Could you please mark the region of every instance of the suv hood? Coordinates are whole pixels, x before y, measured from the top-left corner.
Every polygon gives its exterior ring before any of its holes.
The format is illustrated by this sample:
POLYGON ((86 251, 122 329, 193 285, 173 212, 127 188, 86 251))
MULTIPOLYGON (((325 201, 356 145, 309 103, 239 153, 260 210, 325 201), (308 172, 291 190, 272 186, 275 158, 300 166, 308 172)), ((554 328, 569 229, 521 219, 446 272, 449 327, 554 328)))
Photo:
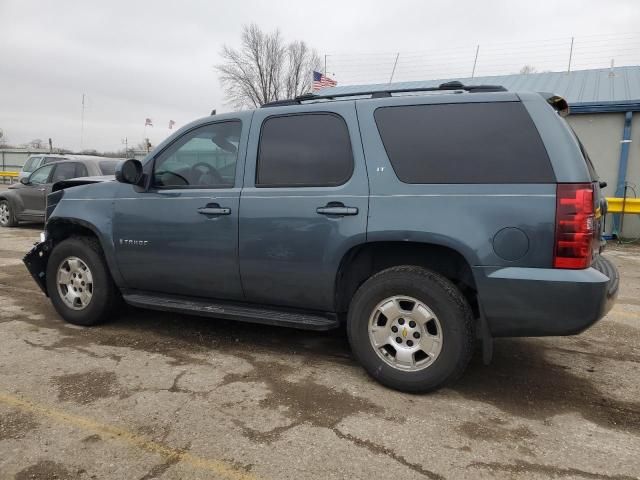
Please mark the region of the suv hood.
POLYGON ((88 184, 106 182, 111 181, 115 181, 115 176, 111 175, 106 176, 100 176, 82 177, 60 181, 53 184, 52 188, 52 192, 76 186, 84 185, 88 184))

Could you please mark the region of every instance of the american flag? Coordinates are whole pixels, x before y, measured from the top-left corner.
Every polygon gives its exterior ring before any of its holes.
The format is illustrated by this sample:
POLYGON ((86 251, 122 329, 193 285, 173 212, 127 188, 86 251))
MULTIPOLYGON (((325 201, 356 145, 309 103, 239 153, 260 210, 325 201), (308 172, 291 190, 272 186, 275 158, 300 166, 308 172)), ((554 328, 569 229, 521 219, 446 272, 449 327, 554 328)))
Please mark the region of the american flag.
POLYGON ((337 81, 330 78, 317 71, 313 71, 313 76, 312 91, 316 91, 326 87, 332 87, 337 85, 337 81))
POLYGON ((152 120, 150 118, 146 118, 145 121, 145 127, 148 126, 153 126, 152 120))

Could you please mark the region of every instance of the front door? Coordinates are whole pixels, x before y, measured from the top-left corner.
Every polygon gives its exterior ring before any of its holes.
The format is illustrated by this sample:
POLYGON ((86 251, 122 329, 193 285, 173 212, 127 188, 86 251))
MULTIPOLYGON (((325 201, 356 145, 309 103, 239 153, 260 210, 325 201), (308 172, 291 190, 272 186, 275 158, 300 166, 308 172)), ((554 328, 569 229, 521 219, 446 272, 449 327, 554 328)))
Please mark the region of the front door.
POLYGON ((46 165, 34 171, 29 178, 29 184, 20 190, 20 194, 24 207, 23 214, 32 217, 44 216, 44 207, 46 199, 46 186, 49 180, 54 165, 46 165))
POLYGON ((248 132, 248 120, 230 119, 200 126, 187 131, 172 141, 144 166, 150 177, 148 189, 122 184, 114 206, 114 242, 119 269, 128 288, 132 289, 213 298, 239 299, 243 297, 238 268, 238 214, 245 145, 248 132))
POLYGON ((254 114, 248 150, 245 183, 240 202, 242 215, 240 221, 240 268, 245 294, 248 300, 259 303, 329 311, 334 308, 336 276, 341 261, 349 249, 365 241, 368 209, 368 182, 354 102, 344 101, 300 107, 282 107, 259 109, 254 114))

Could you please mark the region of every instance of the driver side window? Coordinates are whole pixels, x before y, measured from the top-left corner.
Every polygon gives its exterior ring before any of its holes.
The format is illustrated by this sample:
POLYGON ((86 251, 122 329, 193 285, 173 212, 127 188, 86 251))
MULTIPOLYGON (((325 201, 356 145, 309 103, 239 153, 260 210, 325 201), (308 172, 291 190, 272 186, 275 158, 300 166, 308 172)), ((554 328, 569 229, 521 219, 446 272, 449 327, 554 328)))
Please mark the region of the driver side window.
POLYGON ((236 166, 241 132, 241 121, 229 121, 203 126, 187 133, 162 152, 155 160, 153 175, 153 186, 159 188, 229 188, 234 186, 236 166))

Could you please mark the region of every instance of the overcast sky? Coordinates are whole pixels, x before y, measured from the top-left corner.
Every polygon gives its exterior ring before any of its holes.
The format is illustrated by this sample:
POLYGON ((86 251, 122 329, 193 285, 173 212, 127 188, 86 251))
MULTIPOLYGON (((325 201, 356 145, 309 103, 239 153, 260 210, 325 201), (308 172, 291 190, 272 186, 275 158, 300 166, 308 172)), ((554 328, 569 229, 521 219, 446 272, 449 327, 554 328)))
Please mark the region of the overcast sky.
POLYGON ((341 84, 386 81, 397 53, 401 52, 396 80, 470 75, 476 46, 481 45, 477 74, 509 73, 528 63, 540 70, 558 70, 566 67, 571 36, 575 36, 577 68, 604 67, 614 55, 617 64, 640 64, 640 0, 526 0, 497 0, 441 2, 385 0, 303 2, 299 1, 157 1, 70 1, 0 0, 0 126, 11 143, 18 144, 37 138, 53 138, 54 146, 76 149, 80 147, 81 97, 87 95, 83 147, 114 151, 123 148, 121 140, 127 136, 131 145, 139 144, 144 134, 144 118, 151 117, 155 126, 146 130, 154 145, 168 134, 168 120, 175 120, 178 126, 207 114, 213 108, 229 111, 214 68, 223 44, 238 45, 242 25, 254 22, 269 31, 278 28, 287 40, 304 40, 327 58, 327 69, 341 84))

